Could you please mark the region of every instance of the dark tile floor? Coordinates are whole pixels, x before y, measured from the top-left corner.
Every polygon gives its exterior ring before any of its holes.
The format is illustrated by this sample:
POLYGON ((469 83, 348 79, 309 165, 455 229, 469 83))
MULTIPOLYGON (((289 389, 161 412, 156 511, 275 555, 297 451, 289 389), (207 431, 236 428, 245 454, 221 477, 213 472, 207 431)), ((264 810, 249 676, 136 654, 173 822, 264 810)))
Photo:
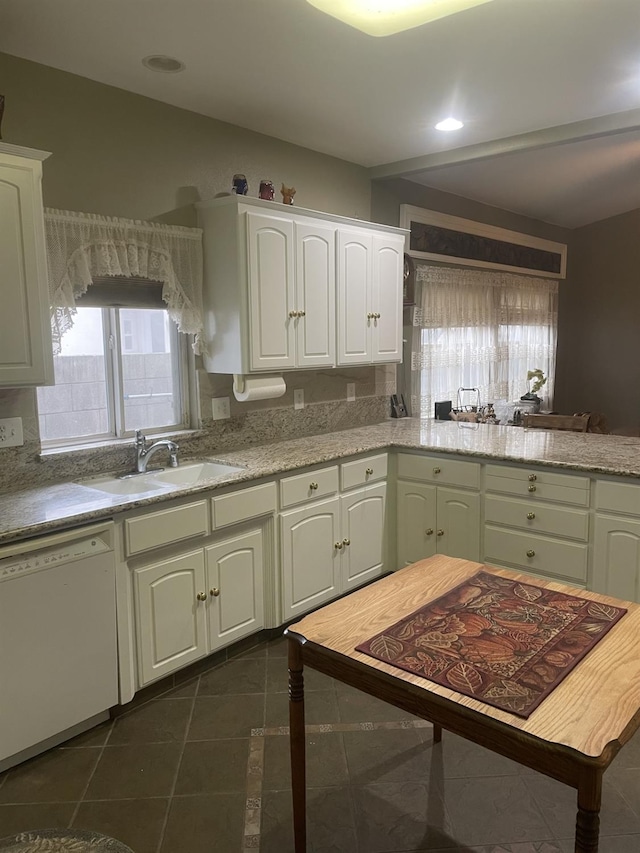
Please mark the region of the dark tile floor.
MULTIPOLYGON (((290 787, 288 756, 285 642, 280 639, 251 650, 46 754, 0 775, 0 838, 26 829, 67 826, 92 829, 120 839, 138 853, 285 853, 292 851, 290 787)), ((431 726, 313 671, 306 670, 310 853, 408 853, 412 851, 463 853, 573 853, 574 791, 446 732, 441 745, 433 745, 431 726)), ((640 849, 640 737, 624 748, 605 776, 601 853, 638 853, 640 849)))

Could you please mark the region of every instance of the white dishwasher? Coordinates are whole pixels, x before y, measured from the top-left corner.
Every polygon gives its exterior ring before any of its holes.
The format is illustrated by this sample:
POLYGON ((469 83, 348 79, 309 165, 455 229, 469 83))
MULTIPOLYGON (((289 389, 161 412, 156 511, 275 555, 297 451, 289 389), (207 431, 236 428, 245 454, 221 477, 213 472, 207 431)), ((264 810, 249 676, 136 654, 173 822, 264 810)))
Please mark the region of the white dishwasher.
POLYGON ((118 702, 114 534, 113 522, 105 522, 0 548, 0 771, 64 739, 63 733, 105 712, 118 702))

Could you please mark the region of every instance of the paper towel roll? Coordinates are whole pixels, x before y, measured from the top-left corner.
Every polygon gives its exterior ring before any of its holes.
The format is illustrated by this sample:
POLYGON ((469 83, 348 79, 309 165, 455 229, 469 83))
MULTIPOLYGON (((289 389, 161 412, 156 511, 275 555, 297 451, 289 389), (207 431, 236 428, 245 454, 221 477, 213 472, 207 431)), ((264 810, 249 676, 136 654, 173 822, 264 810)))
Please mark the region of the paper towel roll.
POLYGON ((239 402, 276 398, 282 396, 286 390, 286 385, 281 375, 260 375, 250 376, 234 374, 233 391, 236 398, 239 402))

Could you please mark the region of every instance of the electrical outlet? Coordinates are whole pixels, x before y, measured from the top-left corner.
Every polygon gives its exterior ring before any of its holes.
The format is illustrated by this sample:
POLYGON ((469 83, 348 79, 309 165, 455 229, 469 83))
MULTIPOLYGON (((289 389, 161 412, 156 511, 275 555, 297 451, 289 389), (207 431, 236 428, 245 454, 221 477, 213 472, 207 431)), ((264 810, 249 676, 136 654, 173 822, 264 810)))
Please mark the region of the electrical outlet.
POLYGON ((303 389, 295 389, 294 392, 294 409, 299 410, 304 409, 304 393, 303 389))
POLYGON ((0 448, 24 445, 23 429, 22 424, 22 418, 16 418, 0 419, 0 448))
POLYGON ((230 418, 230 397, 212 398, 212 414, 214 420, 226 419, 230 418))
POLYGON ((347 383, 347 402, 354 402, 356 398, 355 389, 355 383, 347 383))

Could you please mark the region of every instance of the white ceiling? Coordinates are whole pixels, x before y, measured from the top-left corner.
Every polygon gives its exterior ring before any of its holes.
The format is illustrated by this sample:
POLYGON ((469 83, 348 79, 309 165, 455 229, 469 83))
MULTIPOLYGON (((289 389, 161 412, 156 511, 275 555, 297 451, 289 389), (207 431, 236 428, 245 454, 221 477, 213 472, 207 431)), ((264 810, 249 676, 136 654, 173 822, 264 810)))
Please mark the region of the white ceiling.
POLYGON ((497 0, 391 37, 369 37, 323 14, 302 0, 0 0, 0 50, 147 96, 373 168, 372 177, 399 176, 571 228, 640 206, 640 168, 640 0, 497 0), (142 57, 160 52, 184 60, 187 71, 174 75, 153 73, 141 65, 142 57), (452 113, 466 122, 463 130, 448 135, 433 130, 434 123, 452 113))

